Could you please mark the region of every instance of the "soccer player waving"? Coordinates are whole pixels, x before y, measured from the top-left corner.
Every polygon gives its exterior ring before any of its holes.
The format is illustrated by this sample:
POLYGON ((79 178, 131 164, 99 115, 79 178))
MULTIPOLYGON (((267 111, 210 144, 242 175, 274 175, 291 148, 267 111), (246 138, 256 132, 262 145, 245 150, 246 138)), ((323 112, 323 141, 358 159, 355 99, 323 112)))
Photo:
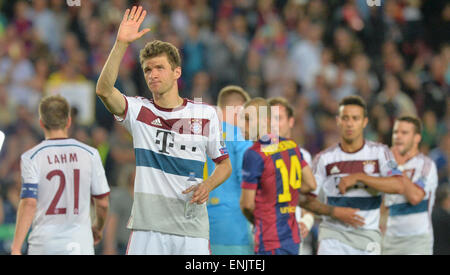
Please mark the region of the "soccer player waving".
POLYGON ((127 97, 114 87, 122 59, 130 43, 142 37, 149 29, 138 31, 147 13, 141 6, 126 10, 119 28, 116 41, 98 80, 96 92, 107 108, 127 129, 133 137, 136 161, 136 173, 133 205, 128 228, 132 229, 126 254, 209 254, 209 225, 205 202, 208 200, 209 193, 227 179, 231 172, 231 166, 223 140, 218 115, 213 107, 179 97, 177 82, 181 75, 181 59, 177 48, 169 43, 156 40, 147 43, 140 53, 140 62, 152 99, 140 97, 127 97), (203 169, 207 154, 216 164, 216 168, 209 178, 198 184, 191 184, 202 179, 203 169), (193 194, 191 199, 187 194, 193 194))

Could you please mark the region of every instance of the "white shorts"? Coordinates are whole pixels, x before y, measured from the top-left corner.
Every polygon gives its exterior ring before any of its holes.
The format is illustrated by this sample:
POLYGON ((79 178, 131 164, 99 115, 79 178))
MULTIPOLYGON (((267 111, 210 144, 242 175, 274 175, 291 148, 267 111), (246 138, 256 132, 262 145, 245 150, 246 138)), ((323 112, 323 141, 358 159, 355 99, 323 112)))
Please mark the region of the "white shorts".
POLYGON ((43 244, 29 244, 28 249, 28 255, 94 255, 94 247, 92 243, 85 243, 65 241, 54 240, 43 244))
POLYGON ((376 244, 372 247, 371 245, 368 249, 364 250, 357 249, 342 242, 338 240, 334 239, 325 239, 320 241, 317 253, 319 255, 380 255, 381 251, 380 245, 376 244))
POLYGON ((162 233, 154 231, 137 231, 133 230, 130 235, 129 241, 126 254, 129 255, 211 255, 209 239, 182 236, 162 233))

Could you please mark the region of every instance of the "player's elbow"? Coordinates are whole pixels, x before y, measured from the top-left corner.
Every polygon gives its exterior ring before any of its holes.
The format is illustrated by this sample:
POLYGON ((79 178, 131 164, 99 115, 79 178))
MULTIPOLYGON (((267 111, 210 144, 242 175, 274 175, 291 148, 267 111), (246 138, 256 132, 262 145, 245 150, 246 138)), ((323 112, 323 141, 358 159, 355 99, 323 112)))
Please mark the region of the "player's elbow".
POLYGON ((105 89, 98 85, 97 84, 96 91, 96 95, 100 97, 106 97, 106 93, 107 94, 105 90, 105 89))
POLYGON ((317 184, 315 180, 314 181, 314 177, 310 182, 309 184, 309 188, 310 188, 309 192, 311 192, 315 190, 316 190, 317 186, 317 184))
POLYGON ((100 97, 107 97, 108 94, 110 94, 113 87, 110 87, 102 82, 100 79, 97 83, 96 88, 96 95, 100 97))
POLYGON ((96 208, 104 211, 109 209, 109 196, 103 196, 105 197, 97 198, 95 200, 95 206, 96 208))
POLYGON ((408 193, 406 197, 409 203, 413 205, 417 205, 423 200, 425 196, 425 192, 421 189, 418 188, 414 186, 411 187, 416 188, 409 192, 405 192, 405 194, 408 193))
POLYGON ((422 201, 423 197, 416 194, 414 194, 412 195, 407 198, 409 203, 415 206, 416 205, 417 205, 422 201))

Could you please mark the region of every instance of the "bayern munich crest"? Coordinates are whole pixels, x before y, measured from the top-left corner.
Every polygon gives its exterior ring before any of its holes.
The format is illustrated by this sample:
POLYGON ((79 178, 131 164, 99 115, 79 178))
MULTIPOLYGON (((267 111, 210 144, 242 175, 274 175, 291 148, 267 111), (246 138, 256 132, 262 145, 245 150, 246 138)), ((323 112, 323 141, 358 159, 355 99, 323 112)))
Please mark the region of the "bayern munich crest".
POLYGON ((376 162, 374 161, 364 161, 363 164, 363 169, 366 174, 373 174, 375 171, 376 166, 376 162))
POLYGON ((193 134, 201 134, 202 132, 202 124, 200 119, 192 119, 191 122, 190 129, 193 134))

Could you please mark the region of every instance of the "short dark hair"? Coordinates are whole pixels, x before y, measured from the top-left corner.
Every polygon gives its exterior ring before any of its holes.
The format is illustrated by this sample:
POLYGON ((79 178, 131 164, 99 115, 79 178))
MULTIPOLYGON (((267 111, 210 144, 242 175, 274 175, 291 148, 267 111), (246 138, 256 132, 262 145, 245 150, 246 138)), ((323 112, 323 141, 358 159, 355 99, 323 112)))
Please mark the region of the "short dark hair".
POLYGON ((348 96, 343 98, 339 103, 339 107, 343 106, 352 105, 356 105, 361 107, 364 111, 364 117, 368 117, 368 112, 366 103, 362 97, 354 95, 350 96, 348 96))
POLYGON ((285 107, 287 112, 288 118, 290 118, 294 116, 294 110, 293 108, 287 99, 283 97, 275 97, 269 99, 268 102, 270 106, 280 105, 285 107))
POLYGON ((181 58, 178 49, 172 44, 168 42, 164 42, 159 40, 153 40, 145 45, 145 46, 140 52, 140 62, 143 67, 145 60, 162 55, 166 55, 168 61, 173 71, 177 67, 181 67, 181 58))
POLYGON ((408 122, 414 125, 415 133, 417 134, 421 134, 422 132, 422 125, 421 120, 417 117, 409 115, 405 115, 396 119, 396 121, 401 121, 408 122))

